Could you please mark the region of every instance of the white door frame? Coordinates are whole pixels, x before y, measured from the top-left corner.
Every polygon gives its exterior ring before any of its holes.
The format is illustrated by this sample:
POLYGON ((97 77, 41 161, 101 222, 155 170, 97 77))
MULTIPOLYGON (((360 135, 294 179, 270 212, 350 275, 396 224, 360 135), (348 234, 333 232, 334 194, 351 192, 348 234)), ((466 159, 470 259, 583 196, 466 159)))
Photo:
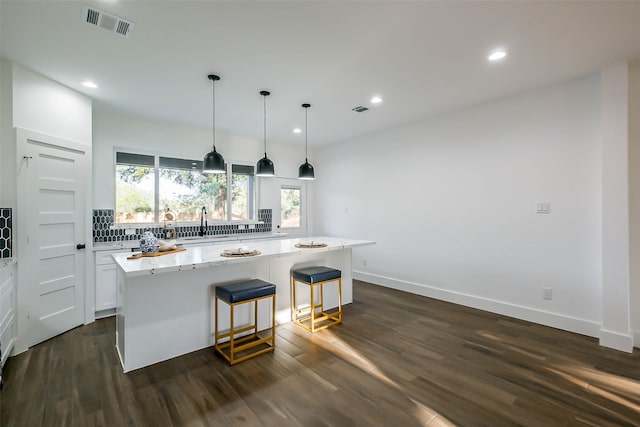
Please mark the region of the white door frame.
POLYGON ((275 187, 274 207, 272 221, 274 231, 278 231, 289 234, 289 237, 303 237, 307 236, 308 229, 308 192, 307 183, 304 181, 292 178, 275 178, 275 187), (281 188, 292 187, 301 188, 301 227, 297 228, 276 228, 280 225, 281 213, 281 188))
MULTIPOLYGON (((19 175, 21 168, 25 166, 27 145, 29 140, 42 141, 49 145, 84 153, 86 165, 86 176, 84 188, 85 199, 84 208, 84 243, 86 247, 81 258, 84 270, 84 298, 83 302, 84 323, 88 324, 95 320, 94 302, 95 298, 93 262, 93 239, 91 206, 92 202, 92 148, 90 144, 86 144, 26 129, 15 127, 16 153, 16 175, 19 175)), ((18 354, 27 350, 29 345, 24 339, 28 324, 27 311, 21 303, 26 296, 26 289, 21 285, 20 268, 20 259, 21 243, 26 225, 20 219, 20 213, 24 207, 25 202, 18 190, 16 215, 14 215, 14 248, 18 266, 17 283, 17 339, 14 349, 14 354, 18 354)), ((18 178, 15 185, 19 186, 18 178)))

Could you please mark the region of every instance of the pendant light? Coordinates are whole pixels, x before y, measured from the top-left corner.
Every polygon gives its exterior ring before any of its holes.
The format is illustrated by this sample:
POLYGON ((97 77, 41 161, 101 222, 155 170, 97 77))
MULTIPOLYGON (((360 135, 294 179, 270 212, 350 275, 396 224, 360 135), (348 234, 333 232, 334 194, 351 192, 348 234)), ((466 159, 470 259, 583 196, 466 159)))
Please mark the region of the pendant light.
POLYGON ((257 167, 256 176, 265 177, 272 177, 275 175, 274 170, 274 165, 272 161, 267 157, 266 140, 266 97, 270 95, 270 92, 264 90, 259 92, 261 96, 262 94, 264 101, 264 150, 265 148, 264 158, 260 159, 257 163, 257 167))
POLYGON ((212 144, 212 151, 205 155, 203 163, 203 172, 212 173, 226 173, 225 161, 222 155, 216 151, 215 141, 216 137, 215 126, 215 82, 221 79, 219 76, 211 74, 207 77, 213 82, 212 113, 212 125, 213 129, 212 144))
POLYGON ((308 110, 311 105, 307 103, 301 105, 305 110, 305 164, 300 165, 298 178, 302 180, 315 180, 314 169, 313 167, 308 161, 308 110))

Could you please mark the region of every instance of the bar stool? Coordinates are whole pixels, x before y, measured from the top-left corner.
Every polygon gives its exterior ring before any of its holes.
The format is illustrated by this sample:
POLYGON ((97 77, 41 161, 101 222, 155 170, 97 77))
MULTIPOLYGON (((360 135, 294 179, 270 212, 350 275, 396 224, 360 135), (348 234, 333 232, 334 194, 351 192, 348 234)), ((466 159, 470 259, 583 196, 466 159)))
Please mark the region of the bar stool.
POLYGON ((313 332, 327 328, 336 324, 342 323, 342 292, 341 271, 323 266, 314 266, 291 271, 292 301, 292 321, 313 333, 313 332), (337 310, 330 313, 324 309, 324 303, 323 294, 324 284, 337 281, 338 285, 338 305, 337 310), (310 302, 309 307, 299 308, 297 303, 296 294, 296 287, 297 283, 307 284, 310 289, 310 302), (320 286, 320 293, 319 304, 315 304, 315 295, 314 288, 320 286))
POLYGON ((232 365, 248 359, 275 350, 275 318, 276 302, 275 297, 276 289, 275 285, 258 279, 254 279, 216 287, 215 310, 215 349, 232 365), (272 298, 271 321, 271 336, 263 337, 258 336, 258 301, 267 298, 272 298), (254 302, 254 320, 252 325, 236 329, 234 323, 234 310, 237 305, 254 302), (220 333, 218 323, 218 300, 225 302, 230 308, 230 330, 226 333, 220 333), (235 335, 252 330, 253 333, 236 338, 235 335), (221 344, 220 340, 229 337, 229 341, 221 344))

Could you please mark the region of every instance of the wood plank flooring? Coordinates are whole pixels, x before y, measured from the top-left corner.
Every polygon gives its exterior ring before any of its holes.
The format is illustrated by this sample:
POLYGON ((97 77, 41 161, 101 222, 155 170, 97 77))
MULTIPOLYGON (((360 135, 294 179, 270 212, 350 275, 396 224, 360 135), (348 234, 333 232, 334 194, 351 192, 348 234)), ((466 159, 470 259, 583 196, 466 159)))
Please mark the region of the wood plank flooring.
POLYGON ((595 339, 356 281, 354 285, 354 303, 345 307, 343 324, 312 335, 291 324, 277 327, 277 351, 230 367, 209 348, 123 375, 113 346, 115 325, 113 318, 100 320, 47 341, 8 361, 3 374, 6 384, 0 396, 0 426, 350 426, 517 426, 609 426, 640 425, 640 351, 628 354, 600 347, 595 339))

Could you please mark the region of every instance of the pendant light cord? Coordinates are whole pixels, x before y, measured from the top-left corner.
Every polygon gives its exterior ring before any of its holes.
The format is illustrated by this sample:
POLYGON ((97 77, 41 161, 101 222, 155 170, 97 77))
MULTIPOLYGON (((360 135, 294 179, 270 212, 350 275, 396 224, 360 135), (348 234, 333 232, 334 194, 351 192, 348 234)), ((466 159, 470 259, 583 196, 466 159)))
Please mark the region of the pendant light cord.
POLYGON ((266 150, 267 152, 266 145, 266 122, 267 118, 266 107, 266 95, 263 95, 263 99, 264 103, 263 105, 264 121, 264 134, 263 132, 264 138, 263 137, 264 141, 265 159, 267 156, 266 150))
POLYGON ((305 162, 308 163, 308 107, 305 107, 305 162))
POLYGON ((212 94, 212 122, 213 134, 212 138, 213 146, 213 151, 215 151, 216 133, 215 128, 216 130, 215 119, 215 81, 212 81, 213 87, 212 94))

